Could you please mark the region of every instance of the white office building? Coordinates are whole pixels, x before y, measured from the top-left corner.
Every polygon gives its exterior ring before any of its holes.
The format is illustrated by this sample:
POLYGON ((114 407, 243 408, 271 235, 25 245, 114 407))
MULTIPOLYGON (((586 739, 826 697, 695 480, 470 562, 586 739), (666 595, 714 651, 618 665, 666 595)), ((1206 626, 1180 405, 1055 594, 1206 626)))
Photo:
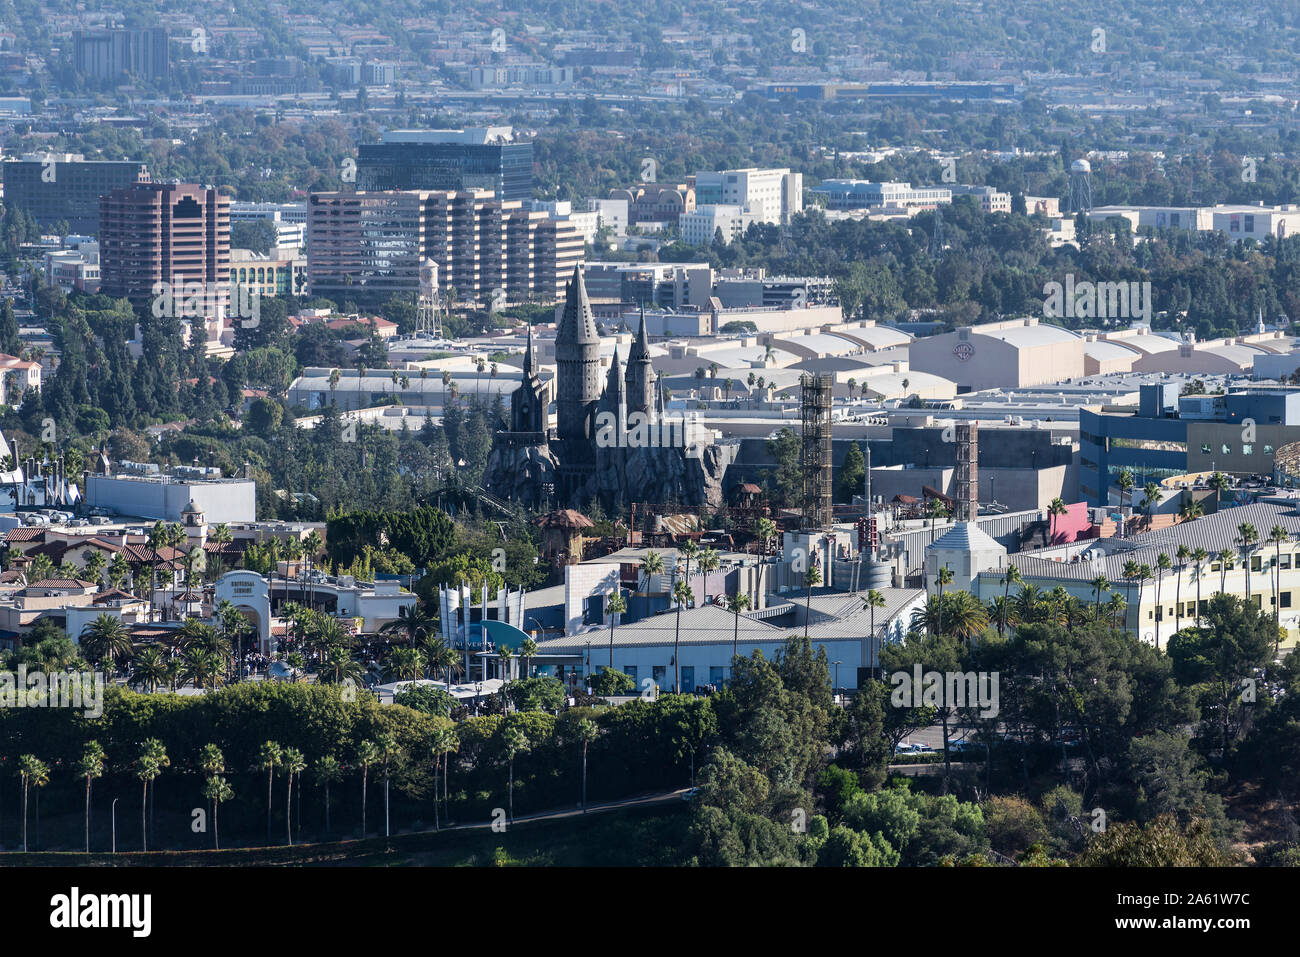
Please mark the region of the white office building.
POLYGON ((696 173, 694 186, 696 206, 736 206, 747 210, 757 222, 775 224, 788 223, 791 216, 802 210, 802 173, 792 173, 788 168, 774 169, 742 169, 696 173))

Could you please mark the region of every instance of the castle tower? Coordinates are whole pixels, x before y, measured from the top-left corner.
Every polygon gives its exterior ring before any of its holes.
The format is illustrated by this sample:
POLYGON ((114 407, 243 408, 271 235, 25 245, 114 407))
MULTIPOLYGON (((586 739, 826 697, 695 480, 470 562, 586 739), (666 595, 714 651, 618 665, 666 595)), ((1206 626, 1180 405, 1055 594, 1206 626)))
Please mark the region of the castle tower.
POLYGON ((533 341, 532 328, 530 323, 524 360, 521 385, 513 392, 511 400, 511 432, 535 434, 545 432, 548 401, 547 388, 540 382, 533 341))
POLYGON ((566 289, 565 305, 558 326, 555 346, 557 369, 557 431, 559 440, 589 445, 595 442, 595 415, 601 392, 599 350, 599 338, 580 267, 576 266, 566 289))
POLYGON ((649 421, 654 419, 656 403, 655 395, 656 381, 648 347, 644 310, 642 307, 638 332, 630 350, 626 374, 627 413, 629 417, 634 413, 639 412, 646 416, 649 421))
POLYGON ((613 417, 616 440, 624 436, 627 430, 627 400, 623 371, 616 346, 604 389, 599 404, 599 413, 610 413, 613 417))

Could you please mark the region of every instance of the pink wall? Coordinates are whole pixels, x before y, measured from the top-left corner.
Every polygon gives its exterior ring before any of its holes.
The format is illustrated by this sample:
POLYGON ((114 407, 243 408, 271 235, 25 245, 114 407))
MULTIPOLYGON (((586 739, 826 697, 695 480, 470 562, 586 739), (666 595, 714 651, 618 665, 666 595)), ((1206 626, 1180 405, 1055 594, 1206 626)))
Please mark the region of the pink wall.
POLYGON ((1051 535, 1051 544, 1062 544, 1090 537, 1088 533, 1091 528, 1087 502, 1080 502, 1067 506, 1067 514, 1055 516, 1048 515, 1051 535))

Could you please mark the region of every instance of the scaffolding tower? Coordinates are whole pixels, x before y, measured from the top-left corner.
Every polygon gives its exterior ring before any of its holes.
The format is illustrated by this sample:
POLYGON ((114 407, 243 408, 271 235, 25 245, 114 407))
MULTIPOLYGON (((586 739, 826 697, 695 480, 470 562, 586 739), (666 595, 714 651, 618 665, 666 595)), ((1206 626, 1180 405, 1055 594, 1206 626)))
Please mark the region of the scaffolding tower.
POLYGON ((803 480, 803 520, 805 528, 820 529, 829 528, 832 523, 832 376, 828 374, 805 374, 800 377, 802 434, 801 439, 801 468, 803 480))
POLYGON ((957 520, 963 522, 974 522, 978 516, 978 425, 974 422, 958 424, 956 430, 956 500, 958 511, 957 520))

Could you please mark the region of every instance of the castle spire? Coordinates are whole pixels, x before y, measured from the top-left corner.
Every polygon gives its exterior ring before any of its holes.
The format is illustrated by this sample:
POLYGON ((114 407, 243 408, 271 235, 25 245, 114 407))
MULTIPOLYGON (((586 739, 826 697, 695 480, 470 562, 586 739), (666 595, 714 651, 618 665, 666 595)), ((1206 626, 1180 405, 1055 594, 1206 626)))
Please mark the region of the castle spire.
POLYGON ((531 319, 528 324, 526 349, 523 364, 523 378, 527 380, 537 375, 537 364, 534 350, 533 331, 531 319))
POLYGON ((649 352, 647 331, 644 307, 641 307, 638 332, 631 346, 626 371, 628 416, 635 412, 641 413, 649 418, 653 418, 656 407, 655 390, 655 376, 651 358, 649 352))

